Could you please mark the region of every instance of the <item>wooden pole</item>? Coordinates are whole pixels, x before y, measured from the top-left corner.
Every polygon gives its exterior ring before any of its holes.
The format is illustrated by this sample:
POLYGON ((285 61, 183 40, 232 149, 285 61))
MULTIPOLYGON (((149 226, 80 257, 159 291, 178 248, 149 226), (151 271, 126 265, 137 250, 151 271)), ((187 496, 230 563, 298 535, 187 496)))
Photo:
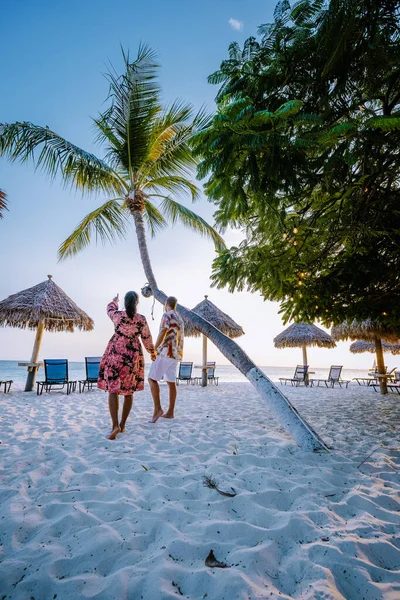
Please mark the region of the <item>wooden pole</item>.
MULTIPOLYGON (((375 344, 376 352, 377 366, 378 374, 385 374, 386 370, 385 369, 381 338, 375 337, 375 344)), ((379 380, 380 392, 383 395, 388 393, 387 384, 387 378, 383 377, 378 379, 379 380)))
MULTIPOLYGON (((207 338, 203 333, 203 362, 202 360, 203 367, 206 367, 207 363, 207 338)), ((206 387, 208 382, 208 369, 204 368, 202 370, 202 387, 206 387)))
MULTIPOLYGON (((31 362, 33 363, 37 363, 39 358, 39 354, 42 340, 44 328, 44 321, 39 321, 32 353, 31 362)), ((25 391, 33 391, 37 373, 38 367, 28 367, 28 374, 26 382, 25 391)))
POLYGON ((308 364, 307 359, 308 361, 307 354, 307 349, 306 345, 303 345, 302 347, 303 361, 303 365, 307 365, 308 364))
MULTIPOLYGON (((305 344, 302 347, 303 360, 303 364, 304 366, 308 365, 307 350, 307 348, 305 344)), ((309 378, 308 371, 304 378, 305 382, 305 386, 309 384, 309 378)))

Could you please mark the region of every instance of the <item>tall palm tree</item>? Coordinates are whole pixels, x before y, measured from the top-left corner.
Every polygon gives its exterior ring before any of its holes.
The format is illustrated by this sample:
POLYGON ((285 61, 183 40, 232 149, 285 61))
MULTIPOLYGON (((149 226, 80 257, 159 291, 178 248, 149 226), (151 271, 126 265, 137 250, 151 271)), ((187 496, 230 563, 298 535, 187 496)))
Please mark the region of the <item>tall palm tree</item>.
MULTIPOLYGON (((103 240, 113 240, 116 236, 124 237, 129 217, 133 217, 143 267, 151 292, 163 304, 167 297, 158 287, 152 268, 147 245, 146 223, 153 235, 168 222, 178 222, 212 239, 217 250, 224 248, 223 240, 217 232, 199 216, 173 199, 170 194, 189 192, 194 200, 199 192, 190 180, 196 161, 190 149, 189 138, 208 123, 203 111, 194 115, 191 106, 177 101, 167 108, 162 108, 154 53, 147 46, 140 46, 136 61, 130 62, 128 55, 124 54, 125 72, 119 77, 112 69, 107 75, 110 86, 110 107, 93 121, 100 141, 106 149, 103 160, 75 146, 46 127, 26 123, 0 124, 0 153, 14 161, 35 159, 37 167, 44 169, 52 177, 60 175, 63 181, 86 191, 100 191, 112 197, 84 218, 59 249, 60 259, 75 255, 90 243, 93 231, 103 240), (159 200, 158 207, 149 198, 159 200)), ((313 449, 325 447, 321 439, 299 415, 287 399, 254 364, 238 345, 196 314, 181 306, 178 310, 203 333, 212 340, 225 356, 247 376, 270 406, 281 422, 299 444, 313 449)))
POLYGON ((4 210, 7 210, 7 208, 6 193, 2 190, 0 188, 0 218, 3 218, 4 216, 3 214, 4 210))

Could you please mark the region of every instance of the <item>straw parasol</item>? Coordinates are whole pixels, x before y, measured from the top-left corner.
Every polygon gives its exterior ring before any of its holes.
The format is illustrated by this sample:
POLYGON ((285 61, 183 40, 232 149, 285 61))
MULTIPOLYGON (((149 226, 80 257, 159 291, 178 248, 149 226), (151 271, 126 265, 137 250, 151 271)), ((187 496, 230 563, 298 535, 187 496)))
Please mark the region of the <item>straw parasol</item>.
MULTIPOLYGON (((351 344, 349 350, 355 354, 368 352, 372 353, 376 353, 375 343, 361 340, 357 340, 351 344)), ((400 344, 394 344, 386 342, 382 342, 382 349, 384 353, 390 352, 394 355, 400 354, 400 344)))
POLYGON ((41 343, 44 330, 53 331, 66 331, 73 332, 75 327, 88 332, 93 329, 94 323, 92 319, 69 298, 61 288, 52 281, 52 276, 48 274, 48 279, 40 284, 12 295, 0 302, 0 325, 37 330, 30 364, 26 363, 28 367, 28 374, 25 391, 33 391, 37 370, 39 366, 38 361, 41 343))
MULTIPOLYGON (((205 295, 203 300, 191 310, 206 320, 223 333, 231 338, 237 338, 244 334, 242 327, 235 322, 231 317, 222 311, 214 304, 209 300, 207 295, 205 295)), ((203 355, 202 378, 202 386, 207 386, 207 337, 198 330, 192 323, 184 319, 184 332, 186 337, 199 337, 203 335, 203 355)))
MULTIPOLYGON (((386 326, 382 323, 375 322, 369 319, 362 321, 354 320, 350 322, 346 321, 339 325, 332 328, 332 335, 335 340, 344 340, 348 339, 355 340, 360 340, 373 343, 375 347, 377 368, 379 373, 383 375, 385 371, 382 342, 391 342, 395 343, 399 341, 400 332, 386 326)), ((387 377, 379 377, 380 389, 382 395, 387 393, 387 377)))
POLYGON ((275 347, 280 349, 290 347, 301 347, 303 352, 303 364, 308 366, 307 351, 307 346, 317 346, 321 348, 332 348, 336 346, 336 343, 330 335, 315 325, 302 322, 291 325, 277 336, 273 340, 275 347))

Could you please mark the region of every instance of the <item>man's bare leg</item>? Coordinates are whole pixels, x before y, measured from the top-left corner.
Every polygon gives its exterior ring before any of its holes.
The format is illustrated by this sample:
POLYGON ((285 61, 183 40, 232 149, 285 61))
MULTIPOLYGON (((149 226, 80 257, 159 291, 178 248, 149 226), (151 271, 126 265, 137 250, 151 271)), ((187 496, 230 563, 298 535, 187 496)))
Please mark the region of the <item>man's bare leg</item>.
POLYGON ((159 385, 157 381, 149 378, 148 379, 153 399, 154 405, 154 410, 153 417, 151 422, 156 423, 159 418, 163 415, 163 412, 160 401, 160 390, 159 385))
POLYGON ((114 440, 121 431, 119 425, 118 421, 119 403, 119 399, 118 394, 113 393, 109 393, 109 409, 112 422, 112 432, 107 439, 114 440))
POLYGON ((123 408, 122 412, 122 416, 120 424, 119 423, 120 430, 122 433, 125 429, 125 425, 129 415, 132 408, 133 400, 133 394, 129 394, 131 395, 125 395, 124 398, 123 408))
POLYGON ((169 407, 167 412, 163 415, 161 415, 165 418, 174 418, 174 413, 175 403, 177 395, 177 387, 175 382, 167 382, 169 389, 169 407))

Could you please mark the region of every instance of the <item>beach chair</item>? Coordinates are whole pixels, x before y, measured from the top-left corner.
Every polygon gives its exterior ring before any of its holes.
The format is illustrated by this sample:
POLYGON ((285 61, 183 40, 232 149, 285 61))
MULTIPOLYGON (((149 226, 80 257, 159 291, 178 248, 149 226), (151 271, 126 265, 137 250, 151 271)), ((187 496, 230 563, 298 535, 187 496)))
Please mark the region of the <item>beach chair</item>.
MULTIPOLYGON (((213 384, 218 385, 218 383, 219 377, 215 377, 216 362, 207 362, 207 378, 210 383, 215 383, 213 384)), ((197 378, 200 379, 202 378, 197 378)))
POLYGON ((286 386, 289 381, 293 387, 293 385, 299 386, 303 383, 308 386, 308 365, 297 365, 295 371, 293 378, 279 378, 281 385, 285 384, 286 386))
MULTIPOLYGON (((364 385, 369 386, 378 384, 378 379, 377 381, 376 375, 378 374, 378 370, 375 368, 374 372, 369 372, 369 377, 359 378, 353 378, 360 386, 364 385)), ((387 368, 385 365, 385 373, 387 373, 387 368)))
MULTIPOLYGON (((396 375, 395 375, 397 367, 395 367, 388 372, 386 367, 386 373, 385 371, 384 377, 386 378, 387 384, 388 389, 391 389, 391 391, 397 391, 399 394, 400 392, 398 391, 399 383, 395 383, 396 381, 396 375)), ((377 379, 376 383, 372 384, 373 387, 375 392, 378 392, 380 389, 379 380, 380 374, 376 372, 376 379, 377 379)))
POLYGON ((180 381, 186 381, 187 385, 189 383, 194 384, 196 379, 192 377, 193 362, 180 362, 179 367, 179 371, 176 379, 176 383, 178 386, 180 381))
POLYGON ((350 381, 341 379, 341 373, 343 366, 333 365, 330 368, 329 373, 327 379, 310 379, 310 383, 312 387, 316 382, 318 388, 320 383, 325 383, 326 387, 334 387, 337 382, 341 388, 343 384, 347 388, 350 381))
POLYGON ((93 388, 93 385, 97 383, 99 372, 100 365, 102 357, 85 357, 86 380, 79 380, 79 393, 82 393, 85 389, 86 386, 89 391, 93 388))
POLYGON ((62 390, 66 385, 67 395, 76 389, 76 381, 69 381, 68 376, 68 359, 48 359, 44 361, 45 377, 45 381, 37 382, 37 394, 41 395, 44 389, 47 392, 51 392, 53 387, 57 390, 62 390))
POLYGON ((4 387, 4 393, 9 393, 11 386, 11 384, 14 382, 11 380, 7 380, 9 381, 0 381, 0 391, 2 386, 4 387))

